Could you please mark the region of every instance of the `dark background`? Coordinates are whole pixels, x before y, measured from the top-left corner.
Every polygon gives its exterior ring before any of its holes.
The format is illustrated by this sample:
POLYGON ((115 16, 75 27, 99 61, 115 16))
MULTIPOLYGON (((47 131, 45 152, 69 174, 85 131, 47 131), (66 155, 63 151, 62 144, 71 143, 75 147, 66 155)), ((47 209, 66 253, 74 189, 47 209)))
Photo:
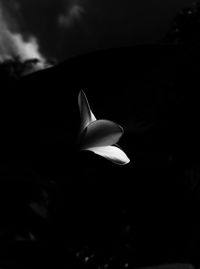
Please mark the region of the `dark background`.
MULTIPOLYGON (((159 23, 155 37, 152 23, 152 33, 147 37, 138 25, 138 35, 136 39, 129 38, 129 33, 121 30, 113 32, 111 26, 115 24, 106 13, 100 15, 110 25, 102 23, 101 28, 95 14, 91 24, 94 29, 103 29, 95 32, 99 43, 92 43, 78 26, 80 21, 75 20, 75 26, 67 21, 70 46, 65 31, 56 31, 55 22, 61 6, 56 4, 52 9, 40 1, 41 13, 51 14, 49 21, 54 38, 49 35, 50 31, 46 25, 46 16, 40 18, 45 21, 40 24, 35 16, 28 16, 28 10, 34 11, 35 5, 28 9, 27 4, 12 6, 14 2, 10 1, 5 9, 16 15, 18 9, 18 24, 14 31, 27 36, 30 31, 37 37, 42 54, 46 57, 54 57, 61 63, 51 68, 22 77, 20 73, 25 64, 16 60, 2 63, 0 72, 1 90, 1 178, 0 199, 1 223, 0 227, 2 268, 9 268, 16 264, 23 268, 33 268, 65 265, 72 268, 89 268, 110 267, 125 268, 127 263, 129 268, 171 263, 188 263, 199 266, 199 183, 200 162, 199 157, 199 97, 198 99, 200 60, 198 38, 199 27, 198 6, 194 11, 188 10, 182 13, 175 22, 175 26, 167 35, 159 23), (84 89, 96 117, 110 119, 123 126, 125 132, 119 144, 132 160, 128 166, 117 166, 90 152, 79 152, 76 148, 76 138, 80 121, 77 100, 79 89, 84 89), (66 35, 66 50, 61 48, 61 37, 66 35), (110 49, 88 54, 86 52, 106 47, 110 49), (158 41, 162 35, 165 37, 160 45, 158 41), (74 59, 70 56, 85 52, 74 59), (77 37, 83 42, 76 43, 77 37), (138 46, 126 46, 138 43, 138 46), (107 34, 103 30, 106 25, 107 34), (57 42, 50 42, 51 38, 57 42), (146 44, 140 45, 145 40, 146 44), (125 47, 120 45, 125 42, 125 47), (37 28, 33 29, 38 22, 37 28)), ((88 1, 87 6, 91 13, 94 8, 88 1)), ((101 8, 96 9, 97 14, 104 9, 101 1, 101 8)), ((0 45, 6 44, 2 39, 0 45)), ((118 16, 113 16, 118 22, 118 16)), ((162 14, 161 10, 155 14, 162 14)))

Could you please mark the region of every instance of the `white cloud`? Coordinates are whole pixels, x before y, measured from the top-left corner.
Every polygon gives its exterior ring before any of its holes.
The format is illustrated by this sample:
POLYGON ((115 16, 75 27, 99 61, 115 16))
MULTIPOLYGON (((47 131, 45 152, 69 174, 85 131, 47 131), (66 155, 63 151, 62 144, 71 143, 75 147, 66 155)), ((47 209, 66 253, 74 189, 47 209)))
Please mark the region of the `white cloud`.
POLYGON ((0 30, 0 60, 17 58, 22 61, 23 61, 34 58, 44 61, 44 59, 40 53, 38 48, 38 44, 36 38, 32 37, 31 37, 26 41, 24 40, 22 35, 18 33, 12 33, 8 29, 0 30))
POLYGON ((73 26, 76 22, 81 20, 82 15, 84 12, 84 8, 81 6, 77 4, 74 4, 73 6, 66 10, 65 14, 60 15, 58 19, 59 24, 62 26, 69 28, 73 26))
POLYGON ((26 40, 24 38, 22 34, 18 32, 13 32, 15 31, 11 30, 13 22, 10 21, 8 16, 7 15, 7 9, 5 13, 5 8, 3 7, 1 1, 0 4, 0 62, 3 62, 7 60, 14 60, 16 59, 22 62, 23 62, 30 59, 38 59, 38 63, 32 67, 35 69, 31 71, 45 68, 46 66, 46 61, 45 59, 40 52, 39 47, 38 41, 35 37, 31 36, 26 40))

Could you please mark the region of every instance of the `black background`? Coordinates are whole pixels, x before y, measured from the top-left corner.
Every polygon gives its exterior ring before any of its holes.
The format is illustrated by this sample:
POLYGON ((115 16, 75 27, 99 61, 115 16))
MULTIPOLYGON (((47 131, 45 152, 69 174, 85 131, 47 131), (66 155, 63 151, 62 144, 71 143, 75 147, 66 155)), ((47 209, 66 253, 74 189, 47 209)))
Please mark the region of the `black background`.
MULTIPOLYGON (((133 46, 99 51, 72 58, 54 67, 20 78, 1 65, 1 180, 0 197, 1 223, 0 227, 1 245, 1 262, 3 267, 8 268, 14 264, 24 268, 42 268, 52 265, 56 266, 85 267, 95 268, 110 263, 110 267, 123 267, 127 261, 132 267, 181 262, 199 266, 199 242, 200 238, 198 214, 199 210, 199 100, 198 96, 199 86, 199 45, 195 43, 185 44, 158 44, 133 46), (80 122, 78 107, 78 94, 81 89, 85 91, 95 116, 112 120, 123 126, 125 132, 119 144, 132 161, 126 166, 118 166, 90 152, 79 152, 75 145, 80 122), (85 258, 92 256, 90 262, 86 263, 85 258), (30 207, 33 202, 37 207, 30 207)), ((17 67, 9 62, 12 68, 17 67)))

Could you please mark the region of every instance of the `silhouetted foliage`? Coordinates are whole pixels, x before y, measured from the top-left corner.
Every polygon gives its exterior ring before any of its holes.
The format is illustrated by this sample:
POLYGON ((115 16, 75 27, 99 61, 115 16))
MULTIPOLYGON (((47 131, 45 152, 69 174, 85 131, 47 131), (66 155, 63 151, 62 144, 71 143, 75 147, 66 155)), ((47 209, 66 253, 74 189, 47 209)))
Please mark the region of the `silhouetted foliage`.
POLYGON ((198 1, 194 2, 192 6, 181 10, 176 16, 172 23, 170 28, 165 38, 165 41, 170 43, 179 44, 199 44, 200 42, 200 2, 198 1))
POLYGON ((56 62, 54 59, 50 59, 44 63, 40 63, 42 62, 38 59, 29 59, 23 62, 18 59, 8 59, 1 63, 0 64, 0 68, 1 80, 10 79, 15 79, 19 78, 24 75, 27 74, 40 70, 45 69, 50 66, 52 66, 56 64, 56 62))

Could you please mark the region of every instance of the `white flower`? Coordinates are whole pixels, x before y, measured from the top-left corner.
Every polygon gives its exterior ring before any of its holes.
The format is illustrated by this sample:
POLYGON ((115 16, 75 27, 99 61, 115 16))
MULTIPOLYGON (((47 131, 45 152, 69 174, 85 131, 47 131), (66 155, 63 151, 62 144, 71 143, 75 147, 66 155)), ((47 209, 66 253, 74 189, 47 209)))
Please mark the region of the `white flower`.
POLYGON ((119 125, 111 121, 102 119, 101 120, 97 120, 91 110, 85 94, 83 91, 80 91, 78 98, 78 103, 80 112, 81 120, 81 124, 79 138, 79 144, 81 150, 86 150, 91 151, 117 164, 123 165, 129 163, 130 161, 126 154, 119 148, 116 144, 119 140, 123 134, 123 128, 119 125))

